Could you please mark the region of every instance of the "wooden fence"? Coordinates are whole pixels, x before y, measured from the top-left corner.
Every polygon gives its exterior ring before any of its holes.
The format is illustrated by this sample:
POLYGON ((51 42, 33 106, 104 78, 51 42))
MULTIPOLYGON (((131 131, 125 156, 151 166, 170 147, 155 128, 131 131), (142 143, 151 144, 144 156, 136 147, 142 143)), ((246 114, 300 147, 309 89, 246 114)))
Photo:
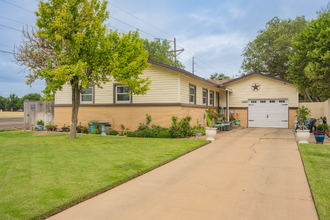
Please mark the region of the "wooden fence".
POLYGON ((36 127, 36 122, 41 119, 44 121, 45 125, 49 125, 50 124, 54 125, 54 101, 25 101, 24 104, 24 125, 26 130, 28 130, 32 128, 32 127, 36 127))

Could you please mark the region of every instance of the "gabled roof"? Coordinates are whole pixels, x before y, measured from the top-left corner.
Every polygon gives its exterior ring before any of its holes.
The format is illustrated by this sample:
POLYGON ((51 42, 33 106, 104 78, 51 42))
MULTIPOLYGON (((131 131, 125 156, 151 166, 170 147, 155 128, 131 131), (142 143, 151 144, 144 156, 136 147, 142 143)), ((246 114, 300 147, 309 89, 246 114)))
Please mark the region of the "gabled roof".
POLYGON ((234 80, 234 78, 229 78, 231 79, 223 79, 209 80, 210 81, 214 83, 219 85, 223 85, 223 84, 228 82, 234 80))
POLYGON ((191 73, 187 71, 174 67, 164 64, 149 60, 148 59, 148 63, 161 68, 165 69, 182 74, 194 79, 198 80, 202 82, 222 89, 226 89, 227 88, 223 86, 210 81, 198 76, 191 73))
POLYGON ((290 81, 286 80, 276 77, 268 75, 262 73, 254 72, 255 73, 250 73, 241 77, 234 79, 233 79, 222 84, 221 85, 223 86, 239 81, 255 75, 268 78, 271 79, 280 81, 285 83, 292 84, 294 84, 290 81))

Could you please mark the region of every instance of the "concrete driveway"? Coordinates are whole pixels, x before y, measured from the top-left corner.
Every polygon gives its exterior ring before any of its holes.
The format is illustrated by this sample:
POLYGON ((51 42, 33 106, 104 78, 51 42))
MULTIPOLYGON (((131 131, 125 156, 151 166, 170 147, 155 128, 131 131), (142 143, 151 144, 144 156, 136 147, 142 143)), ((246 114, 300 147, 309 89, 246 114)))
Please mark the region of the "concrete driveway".
POLYGON ((236 220, 244 219, 259 220, 283 220, 287 219, 308 220, 318 219, 296 143, 292 131, 288 129, 262 129, 243 129, 221 134, 221 138, 210 144, 186 155, 172 162, 100 195, 71 208, 50 218, 51 220, 60 219, 98 220, 121 219, 147 220, 152 219, 187 219, 191 220, 195 219, 236 220))

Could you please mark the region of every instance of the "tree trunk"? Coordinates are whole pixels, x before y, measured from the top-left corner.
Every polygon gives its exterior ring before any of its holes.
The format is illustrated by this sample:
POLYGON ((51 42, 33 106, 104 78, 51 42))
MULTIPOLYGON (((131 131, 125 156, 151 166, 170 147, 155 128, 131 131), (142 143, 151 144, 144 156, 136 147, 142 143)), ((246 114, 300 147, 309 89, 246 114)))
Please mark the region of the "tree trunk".
POLYGON ((313 102, 307 91, 308 90, 305 90, 305 94, 306 94, 310 102, 313 102))
POLYGON ((72 120, 70 126, 70 139, 75 139, 76 137, 76 128, 78 121, 78 113, 80 102, 80 90, 81 90, 79 85, 77 85, 73 88, 72 89, 72 120))

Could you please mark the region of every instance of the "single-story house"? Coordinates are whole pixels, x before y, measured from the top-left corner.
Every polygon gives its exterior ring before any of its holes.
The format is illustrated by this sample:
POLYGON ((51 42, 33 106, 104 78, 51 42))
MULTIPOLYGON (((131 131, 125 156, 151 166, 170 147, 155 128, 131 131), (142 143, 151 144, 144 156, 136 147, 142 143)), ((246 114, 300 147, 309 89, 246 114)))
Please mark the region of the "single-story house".
MULTIPOLYGON (((131 130, 136 130, 140 123, 145 123, 145 114, 152 115, 152 124, 168 127, 171 123, 171 116, 183 117, 189 114, 193 117, 191 125, 196 125, 197 121, 205 123, 205 109, 209 106, 214 106, 229 119, 230 112, 237 119, 241 121, 241 126, 252 127, 262 127, 293 128, 295 112, 298 107, 298 93, 295 87, 291 82, 259 73, 252 73, 242 77, 234 79, 207 80, 184 70, 152 61, 148 61, 150 65, 140 77, 150 77, 152 82, 146 95, 127 95, 128 87, 114 82, 105 83, 102 89, 92 86, 81 95, 81 104, 79 109, 78 120, 82 125, 86 125, 91 118, 111 123, 113 129, 119 130, 122 124, 131 130)), ((71 88, 68 82, 62 90, 56 93, 54 110, 55 122, 58 126, 71 123, 71 88)))

